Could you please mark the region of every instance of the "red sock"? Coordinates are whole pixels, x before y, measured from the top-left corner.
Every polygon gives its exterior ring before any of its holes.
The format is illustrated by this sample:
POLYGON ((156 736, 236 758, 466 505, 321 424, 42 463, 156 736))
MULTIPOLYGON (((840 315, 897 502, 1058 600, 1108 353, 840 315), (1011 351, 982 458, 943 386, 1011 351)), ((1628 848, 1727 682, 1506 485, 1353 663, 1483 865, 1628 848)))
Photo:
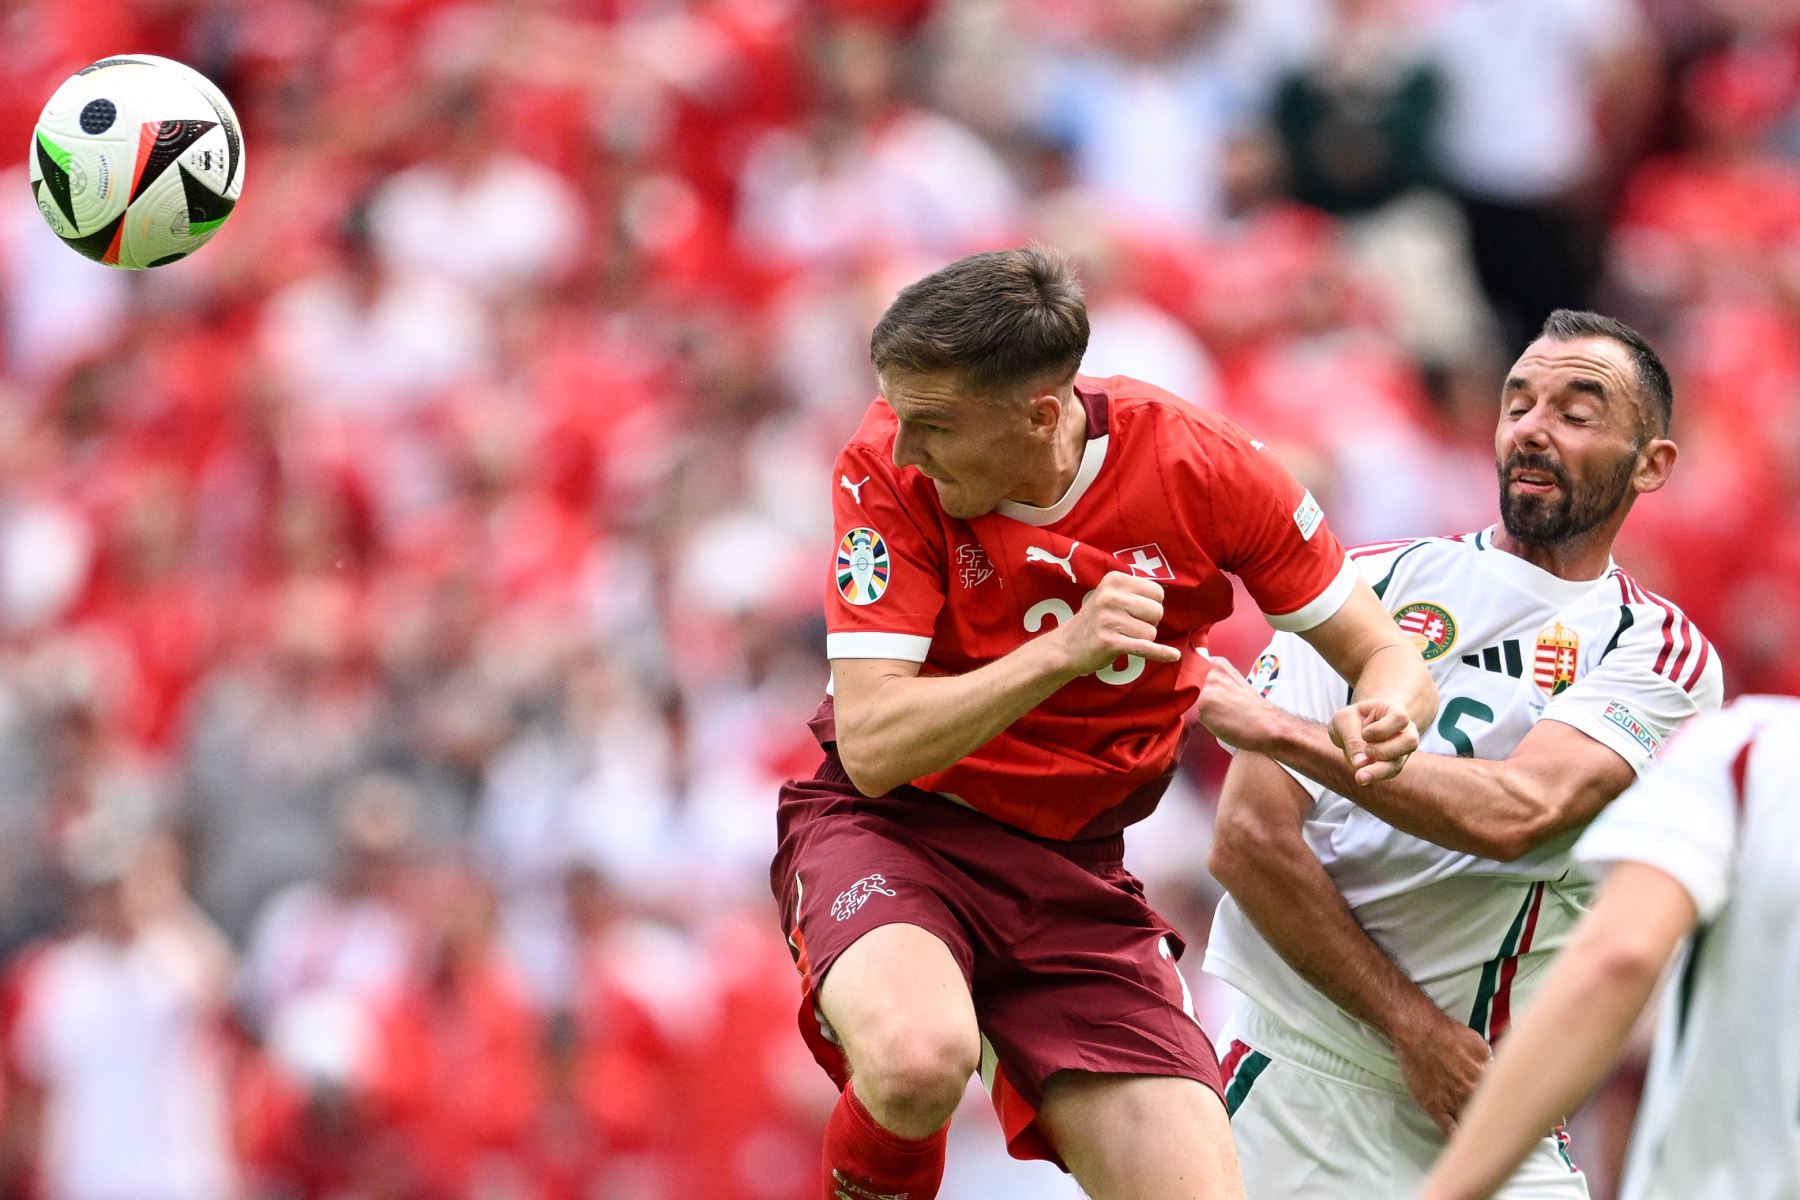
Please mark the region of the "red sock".
POLYGON ((884 1129, 872 1118, 847 1084, 827 1124, 823 1150, 824 1200, 935 1200, 944 1172, 947 1125, 924 1139, 908 1139, 884 1129))

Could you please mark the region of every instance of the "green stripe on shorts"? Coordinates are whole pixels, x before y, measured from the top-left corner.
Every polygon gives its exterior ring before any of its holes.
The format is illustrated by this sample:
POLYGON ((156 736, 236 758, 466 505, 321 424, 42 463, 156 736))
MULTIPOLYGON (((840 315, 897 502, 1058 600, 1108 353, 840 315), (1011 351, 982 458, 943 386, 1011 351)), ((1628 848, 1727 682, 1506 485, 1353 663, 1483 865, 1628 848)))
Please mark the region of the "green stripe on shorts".
POLYGON ((1251 1051, 1239 1064, 1231 1079, 1225 1094, 1225 1100, 1228 1116, 1233 1116, 1247 1097, 1256 1079, 1269 1064, 1271 1058, 1260 1052, 1251 1051))

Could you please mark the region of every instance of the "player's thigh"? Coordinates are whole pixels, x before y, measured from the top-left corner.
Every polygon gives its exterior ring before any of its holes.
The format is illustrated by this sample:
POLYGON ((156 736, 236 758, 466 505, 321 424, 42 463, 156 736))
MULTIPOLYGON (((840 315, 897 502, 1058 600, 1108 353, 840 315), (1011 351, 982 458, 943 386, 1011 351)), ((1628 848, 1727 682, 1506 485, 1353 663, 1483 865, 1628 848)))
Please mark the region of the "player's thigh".
POLYGON ((818 1006, 845 1049, 853 1070, 915 1062, 918 1070, 953 1070, 956 1064, 967 1064, 961 1079, 966 1080, 980 1059, 980 1039, 971 992, 956 957, 939 935, 911 923, 887 923, 866 931, 836 957, 818 988, 818 1006))
POLYGON ((1399 1200, 1417 1193, 1406 1188, 1416 1169, 1396 1144, 1406 1136, 1399 1109, 1408 1099, 1345 1084, 1302 1068, 1254 1053, 1234 1070, 1226 1090, 1230 1120, 1248 1200, 1399 1200))
POLYGON ((1048 1079, 1038 1117, 1039 1128, 1089 1195, 1098 1200, 1238 1200, 1243 1194, 1229 1123, 1217 1093, 1203 1082, 1175 1076, 1122 1075, 1064 1071, 1048 1079))

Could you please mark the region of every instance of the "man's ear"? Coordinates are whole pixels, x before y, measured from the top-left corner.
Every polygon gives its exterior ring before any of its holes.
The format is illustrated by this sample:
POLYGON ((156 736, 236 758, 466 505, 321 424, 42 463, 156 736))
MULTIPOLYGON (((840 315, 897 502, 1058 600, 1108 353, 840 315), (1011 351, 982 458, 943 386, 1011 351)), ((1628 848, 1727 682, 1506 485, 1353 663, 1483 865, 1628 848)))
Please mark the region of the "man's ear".
POLYGON ((1642 494, 1657 491, 1665 485, 1672 474, 1678 455, 1678 448, 1675 442, 1666 438, 1657 438, 1650 441, 1639 451, 1632 478, 1633 487, 1637 493, 1642 494))
POLYGON ((1060 427, 1061 419, 1069 401, 1054 391, 1044 391, 1033 395, 1028 402, 1029 425, 1034 435, 1050 438, 1055 436, 1060 427))

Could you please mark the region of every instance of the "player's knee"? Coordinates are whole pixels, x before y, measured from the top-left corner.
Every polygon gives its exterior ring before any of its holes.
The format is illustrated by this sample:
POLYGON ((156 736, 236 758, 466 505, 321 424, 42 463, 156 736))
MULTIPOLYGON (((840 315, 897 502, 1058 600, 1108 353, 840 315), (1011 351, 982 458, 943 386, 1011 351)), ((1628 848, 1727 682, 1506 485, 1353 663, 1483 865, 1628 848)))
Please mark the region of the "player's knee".
POLYGON ((974 1030, 949 1027, 935 1030, 900 1030, 875 1040, 853 1064, 856 1093, 875 1118, 893 1131, 915 1137, 940 1126, 950 1118, 979 1062, 979 1039, 974 1030))

